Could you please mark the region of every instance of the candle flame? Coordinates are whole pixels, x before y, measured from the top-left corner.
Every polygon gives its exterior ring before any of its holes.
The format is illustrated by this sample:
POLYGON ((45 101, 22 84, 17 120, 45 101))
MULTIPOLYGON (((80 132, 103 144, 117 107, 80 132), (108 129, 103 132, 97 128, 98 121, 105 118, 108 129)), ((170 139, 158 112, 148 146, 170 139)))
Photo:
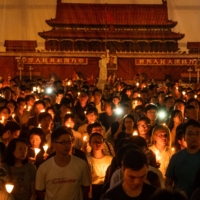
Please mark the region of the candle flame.
POLYGON ((87 140, 87 136, 84 136, 83 139, 83 141, 86 141, 87 140))
POLYGON ((37 155, 41 150, 38 148, 34 148, 35 154, 35 158, 37 155))
POLYGON ((48 149, 48 145, 47 144, 43 146, 43 148, 45 152, 45 155, 48 149))
POLYGON ((9 193, 11 193, 14 187, 14 185, 12 184, 6 184, 5 187, 6 187, 6 191, 9 193))
POLYGON ((137 130, 136 132, 135 130, 133 133, 133 136, 137 136, 138 134, 137 130))

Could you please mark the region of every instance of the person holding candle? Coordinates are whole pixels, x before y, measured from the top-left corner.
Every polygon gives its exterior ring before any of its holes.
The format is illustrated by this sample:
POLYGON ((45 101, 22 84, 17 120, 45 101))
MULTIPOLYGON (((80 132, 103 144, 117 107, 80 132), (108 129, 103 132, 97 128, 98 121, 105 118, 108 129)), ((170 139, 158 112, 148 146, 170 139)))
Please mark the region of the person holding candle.
POLYGON ((45 112, 43 112, 39 114, 38 117, 38 123, 39 123, 42 130, 44 132, 45 138, 47 142, 48 146, 51 146, 51 132, 52 134, 51 129, 52 125, 51 125, 53 122, 52 117, 49 113, 45 112))
POLYGON ((36 169, 34 165, 28 162, 27 152, 28 146, 27 141, 21 138, 14 138, 9 144, 6 150, 3 166, 4 167, 8 174, 8 180, 14 184, 14 188, 12 192, 13 196, 14 196, 15 200, 35 200, 35 179, 36 169))
POLYGON ((62 126, 53 131, 51 137, 52 145, 56 153, 55 155, 43 163, 39 168, 37 172, 36 179, 36 191, 37 195, 40 200, 48 199, 59 200, 66 200, 70 199, 77 200, 84 200, 88 199, 88 194, 91 182, 90 179, 89 169, 87 163, 81 159, 75 156, 71 155, 73 142, 74 142, 73 136, 71 132, 67 127, 62 126))
POLYGON ((1 107, 0 108, 0 116, 1 118, 0 123, 4 125, 6 124, 9 119, 11 113, 9 108, 5 106, 1 107))
POLYGON ((12 116, 14 114, 16 106, 16 102, 14 100, 10 100, 12 101, 8 101, 6 104, 6 108, 7 106, 10 110, 10 116, 12 116))
POLYGON ((75 139, 74 144, 74 146, 73 147, 78 149, 82 149, 81 148, 83 145, 83 137, 81 133, 77 131, 74 130, 75 120, 75 116, 71 113, 72 114, 68 113, 70 114, 66 114, 64 118, 65 126, 71 128, 71 130, 75 139))
POLYGON ((90 154, 88 155, 87 156, 88 162, 90 166, 91 175, 92 179, 92 196, 94 200, 99 200, 101 195, 101 193, 103 186, 107 168, 111 164, 112 158, 112 156, 106 155, 103 152, 103 147, 104 139, 102 135, 98 133, 94 133, 90 135, 89 142, 90 145, 92 150, 90 154))
POLYGON ((26 127, 29 119, 30 117, 30 112, 29 112, 25 109, 26 103, 25 99, 21 97, 20 96, 17 100, 17 107, 14 113, 15 115, 15 119, 22 127, 26 127))
POLYGON ((125 116, 123 120, 123 123, 125 127, 125 130, 120 132, 117 137, 115 143, 115 147, 119 141, 125 138, 128 138, 132 136, 134 132, 135 128, 134 127, 135 123, 134 119, 132 115, 129 114, 125 116))
POLYGON ((158 166, 164 177, 165 177, 165 173, 172 155, 174 154, 174 152, 171 148, 171 140, 170 133, 169 129, 165 126, 161 125, 156 125, 158 126, 155 126, 152 133, 151 140, 152 146, 148 148, 150 149, 155 153, 158 166))
POLYGON ((34 107, 35 115, 30 118, 29 117, 28 124, 29 125, 27 125, 29 129, 30 130, 35 127, 37 127, 39 123, 38 121, 38 117, 42 110, 43 111, 45 109, 45 105, 44 101, 40 100, 39 100, 35 102, 34 107))
POLYGON ((14 200, 14 197, 5 190, 5 186, 7 179, 7 173, 4 168, 0 167, 0 199, 3 200, 14 200))
POLYGON ((30 130, 29 136, 28 138, 28 142, 30 146, 28 148, 28 154, 29 160, 35 164, 36 168, 37 168, 45 161, 48 156, 50 152, 48 148, 45 152, 43 146, 46 144, 45 135, 42 129, 38 128, 34 128, 30 130), (41 150, 39 152, 36 156, 34 149, 37 148, 41 150))

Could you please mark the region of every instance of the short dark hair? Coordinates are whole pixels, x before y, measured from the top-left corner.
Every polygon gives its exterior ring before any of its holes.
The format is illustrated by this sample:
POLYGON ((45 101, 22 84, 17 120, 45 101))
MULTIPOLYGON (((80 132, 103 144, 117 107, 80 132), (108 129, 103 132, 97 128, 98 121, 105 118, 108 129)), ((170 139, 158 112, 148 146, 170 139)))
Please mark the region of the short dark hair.
POLYGON ((127 152, 126 152, 123 158, 122 164, 124 168, 128 168, 133 170, 136 171, 137 171, 143 168, 145 164, 148 168, 148 163, 146 155, 141 151, 139 150, 132 150, 127 152))
POLYGON ((188 200, 188 199, 184 192, 183 191, 175 190, 163 189, 159 189, 151 196, 150 200, 188 200))
POLYGON ((53 131, 53 133, 51 135, 51 140, 52 142, 56 142, 59 138, 61 136, 65 134, 67 134, 72 137, 73 140, 74 138, 74 137, 72 133, 71 129, 70 129, 65 126, 60 126, 62 127, 59 127, 53 131))
POLYGON ((69 119, 71 119, 74 123, 75 121, 75 115, 71 113, 66 113, 68 114, 65 114, 64 118, 64 122, 65 122, 69 119))
POLYGON ((43 112, 39 114, 38 117, 38 122, 40 122, 45 118, 49 117, 51 120, 52 118, 51 114, 50 114, 46 112, 43 112))
POLYGON ((141 148, 145 148, 143 147, 147 148, 147 144, 145 139, 143 137, 139 136, 131 136, 128 140, 128 141, 130 144, 134 144, 140 147, 141 148))
POLYGON ((40 147, 42 147, 46 141, 44 132, 43 131, 41 128, 32 128, 29 133, 28 138, 28 143, 30 143, 30 136, 33 135, 38 135, 40 137, 41 141, 40 147))
POLYGON ((2 106, 0 109, 0 113, 1 112, 5 109, 7 109, 8 113, 10 114, 11 113, 10 109, 6 106, 2 106))
POLYGON ((102 127, 100 123, 96 122, 93 123, 88 125, 87 128, 87 132, 90 136, 92 133, 92 129, 98 127, 102 127))
POLYGON ((93 113, 98 116, 98 111, 96 107, 91 106, 87 108, 86 111, 86 115, 93 113))
POLYGON ((26 102, 25 99, 26 98, 20 97, 18 98, 17 99, 17 104, 21 103, 22 102, 26 102))
POLYGON ((123 166, 122 165, 122 161, 125 154, 125 153, 134 149, 142 151, 142 149, 136 145, 134 144, 127 144, 125 143, 129 140, 125 139, 123 145, 119 148, 117 150, 116 155, 116 159, 119 167, 123 166))
MULTIPOLYGON (((26 140, 22 138, 15 138, 11 140, 8 145, 6 149, 5 156, 4 155, 4 160, 3 162, 10 166, 14 166, 15 164, 15 158, 13 154, 16 148, 16 144, 19 142, 21 142, 25 144, 27 147, 28 145, 27 140, 26 140)), ((26 157, 22 162, 22 164, 24 164, 28 163, 28 158, 26 155, 26 157)))
POLYGON ((191 119, 189 119, 188 122, 185 123, 183 127, 183 132, 185 135, 186 131, 186 130, 188 126, 192 126, 200 128, 200 123, 198 121, 191 119))
POLYGON ((9 130, 11 133, 12 133, 18 130, 21 130, 21 128, 20 124, 16 123, 18 122, 12 121, 8 121, 5 125, 4 129, 4 133, 9 130))
POLYGON ((34 107, 39 104, 42 104, 45 108, 46 105, 44 101, 43 100, 39 100, 34 103, 34 107))
POLYGON ((135 125, 135 121, 133 115, 129 114, 125 116, 123 120, 124 123, 125 121, 125 119, 129 118, 133 120, 133 121, 135 125))
POLYGON ((35 98, 35 96, 33 95, 26 95, 25 100, 27 102, 32 98, 36 99, 35 98))
POLYGON ((147 111, 152 110, 152 109, 158 111, 158 107, 154 104, 150 104, 146 106, 145 109, 145 113, 147 113, 147 111))
POLYGON ((144 121, 148 124, 150 124, 150 119, 148 117, 144 116, 142 117, 140 117, 137 121, 137 123, 141 121, 144 121))
POLYGON ((184 113, 185 113, 190 110, 195 109, 196 109, 195 106, 191 105, 187 105, 186 107, 185 105, 184 113))

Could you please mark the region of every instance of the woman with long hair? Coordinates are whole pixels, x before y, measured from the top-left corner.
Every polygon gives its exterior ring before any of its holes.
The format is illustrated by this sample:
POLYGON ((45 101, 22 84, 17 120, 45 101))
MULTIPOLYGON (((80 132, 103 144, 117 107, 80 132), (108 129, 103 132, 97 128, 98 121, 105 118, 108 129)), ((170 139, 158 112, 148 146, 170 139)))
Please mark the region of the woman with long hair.
POLYGON ((171 133, 171 143, 173 147, 176 146, 176 137, 177 127, 183 123, 183 118, 182 114, 180 110, 173 110, 171 113, 170 118, 169 116, 168 127, 171 133))
POLYGON ((35 179, 36 169, 34 165, 30 163, 29 162, 27 155, 28 147, 27 141, 25 139, 19 138, 14 138, 9 143, 5 153, 4 161, 3 166, 7 172, 8 176, 9 182, 12 182, 14 184, 14 188, 12 192, 13 196, 14 196, 15 200, 35 200, 35 179))
POLYGON ((163 175, 163 177, 165 177, 165 173, 172 155, 173 155, 174 151, 175 150, 171 148, 171 140, 170 133, 169 129, 165 126, 161 125, 158 125, 154 127, 151 138, 151 142, 152 146, 148 148, 150 149, 154 152, 156 156, 156 160, 159 168, 163 175))
POLYGON ((100 198, 103 187, 104 182, 107 168, 108 168, 111 163, 112 159, 112 156, 106 155, 103 152, 103 147, 104 139, 102 135, 98 133, 94 133, 90 135, 89 142, 90 145, 92 150, 90 154, 86 156, 91 169, 92 187, 92 196, 94 200, 99 200, 100 198))

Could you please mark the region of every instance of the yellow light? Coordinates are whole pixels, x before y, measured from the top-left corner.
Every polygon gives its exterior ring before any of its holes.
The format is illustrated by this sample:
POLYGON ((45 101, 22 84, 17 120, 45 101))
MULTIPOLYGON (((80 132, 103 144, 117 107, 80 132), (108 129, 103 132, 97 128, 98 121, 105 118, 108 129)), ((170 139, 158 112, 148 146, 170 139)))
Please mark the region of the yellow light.
POLYGON ((35 154, 35 159, 37 155, 41 150, 39 148, 34 148, 35 154))
POLYGON ((14 187, 14 185, 12 184, 6 184, 5 187, 7 192, 10 193, 11 193, 14 187))
POLYGON ((138 134, 137 130, 136 132, 135 130, 133 133, 133 136, 137 136, 138 134))
POLYGON ((47 144, 43 146, 44 151, 45 151, 44 155, 46 155, 48 149, 48 145, 47 144))

